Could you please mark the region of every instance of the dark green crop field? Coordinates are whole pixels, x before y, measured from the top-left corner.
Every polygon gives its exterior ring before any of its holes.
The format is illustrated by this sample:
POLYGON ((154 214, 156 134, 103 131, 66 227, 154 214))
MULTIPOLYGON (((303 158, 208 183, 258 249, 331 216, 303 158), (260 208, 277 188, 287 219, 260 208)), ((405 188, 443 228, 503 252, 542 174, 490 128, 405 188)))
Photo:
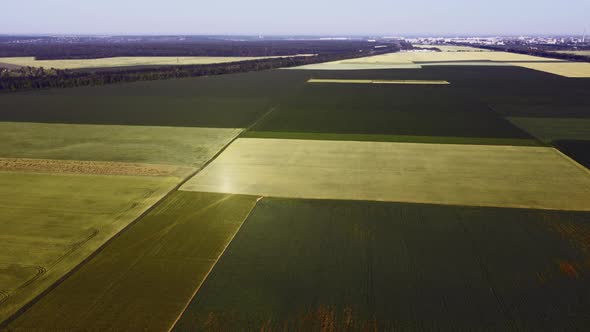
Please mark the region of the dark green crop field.
POLYGON ((590 169, 590 140, 559 140, 554 142, 555 146, 561 151, 579 163, 585 166, 590 169))
POLYGON ((202 330, 413 330, 583 330, 590 322, 587 309, 590 305, 589 214, 514 209, 480 208, 393 203, 272 199, 262 199, 254 210, 176 326, 177 331, 202 330))
POLYGON ((299 75, 289 76, 280 71, 264 72, 160 81, 141 82, 94 87, 51 90, 0 95, 0 121, 94 124, 145 125, 164 126, 243 128, 248 126, 277 103, 285 93, 291 93, 294 84, 304 81, 299 75))
MULTIPOLYGON (((7 179, 35 176, 35 161, 25 159, 68 160, 65 171, 75 170, 80 160, 137 163, 124 168, 142 170, 147 162, 156 170, 183 164, 196 172, 190 183, 173 182, 182 190, 218 191, 224 194, 171 190, 140 217, 106 243, 57 282, 42 286, 37 297, 0 325, 10 331, 75 331, 98 330, 135 331, 255 331, 346 331, 350 330, 421 331, 491 331, 590 330, 590 212, 498 208, 502 205, 588 211, 589 189, 586 168, 571 162, 551 146, 590 168, 590 79, 574 79, 518 67, 440 65, 410 69, 352 70, 277 70, 215 76, 0 94, 0 165, 7 179), (349 141, 500 145, 504 147, 419 144, 353 143, 349 141), (344 83, 306 83, 311 79, 358 80, 344 83), (405 84, 411 81, 447 81, 449 85, 405 84), (319 197, 327 200, 274 198, 279 197, 319 197), (466 196, 469 191, 483 197, 479 202, 466 196), (413 204, 409 202, 435 202, 448 205, 413 204), (240 191, 266 197, 239 195, 240 191), (354 202, 327 198, 359 199, 354 202)), ((3 218, 21 231, 42 224, 44 231, 62 234, 60 223, 43 221, 62 220, 64 212, 52 208, 48 216, 31 214, 30 204, 7 204, 23 218, 3 218)), ((0 278, 10 292, 42 266, 21 262, 0 262, 0 278)), ((48 234, 24 234, 18 254, 37 259, 56 248, 38 241, 48 234)), ((105 202, 93 199, 75 208, 81 224, 105 202)), ((0 256, 14 256, 2 248, 16 240, 0 229, 0 256)), ((108 199, 125 198, 130 189, 117 182, 108 199)), ((51 190, 29 182, 36 195, 50 198, 51 190)), ((0 307, 13 294, 0 288, 0 307)), ((64 175, 63 188, 76 188, 64 175)), ((12 199, 15 188, 7 187, 5 196, 12 199)), ((120 204, 137 205, 128 199, 120 204)), ((113 228, 122 221, 114 217, 113 228)), ((57 181, 53 172, 46 179, 57 181)))
POLYGON ((504 114, 489 106, 498 103, 517 110, 525 97, 530 101, 555 105, 565 105, 573 112, 582 112, 590 102, 585 96, 590 95, 590 87, 582 80, 577 81, 567 80, 556 76, 521 68, 505 67, 452 67, 436 66, 415 70, 311 71, 310 75, 315 78, 358 79, 448 80, 451 85, 433 86, 350 84, 307 84, 281 103, 277 109, 253 128, 256 134, 245 134, 251 137, 280 137, 292 135, 308 138, 315 133, 321 139, 323 134, 335 134, 365 136, 390 136, 380 140, 395 141, 397 136, 402 141, 412 141, 414 136, 416 142, 443 143, 460 139, 465 143, 478 144, 495 144, 502 139, 515 145, 530 145, 535 143, 532 137, 503 118, 504 114))
POLYGON ((160 205, 118 237, 79 270, 50 292, 9 325, 8 330, 26 331, 35 330, 46 331, 105 330, 128 331, 165 331, 170 328, 249 213, 256 203, 256 197, 248 196, 176 192, 164 200, 160 205))
POLYGON ((565 104, 543 103, 545 104, 521 105, 516 104, 502 105, 494 105, 493 109, 503 116, 512 117, 527 117, 570 118, 590 118, 590 104, 585 104, 581 103, 572 105, 570 104, 565 104))

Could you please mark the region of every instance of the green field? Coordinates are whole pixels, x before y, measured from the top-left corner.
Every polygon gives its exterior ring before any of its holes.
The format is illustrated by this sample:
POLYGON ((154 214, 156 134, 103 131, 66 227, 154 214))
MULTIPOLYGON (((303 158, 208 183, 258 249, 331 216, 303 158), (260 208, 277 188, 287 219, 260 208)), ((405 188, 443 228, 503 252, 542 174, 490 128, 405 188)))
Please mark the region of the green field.
POLYGON ((277 70, 66 89, 52 89, 0 94, 0 330, 41 331, 167 331, 179 319, 176 330, 324 330, 493 331, 586 330, 590 323, 590 173, 550 145, 588 166, 590 79, 569 78, 541 71, 576 70, 577 66, 521 63, 531 57, 497 52, 478 52, 479 64, 466 52, 435 52, 423 55, 400 54, 315 65, 302 70, 277 70), (367 84, 308 84, 309 80, 370 82, 445 81, 447 85, 367 84), (516 61, 513 66, 484 59, 492 56, 501 61, 516 61), (21 312, 8 322, 2 320, 21 307, 21 312))
POLYGON ((264 199, 259 203, 176 326, 176 331, 197 330, 432 330, 521 330, 583 329, 588 323, 587 309, 590 304, 589 272, 587 242, 581 242, 571 234, 590 234, 589 214, 510 209, 452 207, 428 205, 335 201, 264 199))
POLYGON ((391 142, 427 143, 450 144, 494 145, 532 146, 538 146, 543 144, 536 139, 518 138, 498 138, 464 137, 426 136, 402 135, 386 135, 364 134, 343 134, 325 133, 303 132, 291 132, 285 131, 281 132, 263 131, 248 131, 243 133, 240 137, 249 138, 264 138, 287 139, 312 140, 358 141, 391 142))
POLYGON ((236 136, 240 133, 241 129, 215 128, 191 128, 140 126, 76 125, 10 122, 0 122, 0 157, 15 158, 54 159, 130 162, 183 165, 199 167, 210 159, 236 136))
POLYGON ((507 118, 517 126, 528 132, 542 141, 546 142, 550 142, 558 140, 590 140, 590 119, 586 118, 556 118, 512 117, 507 118))
POLYGON ((399 79, 425 81, 449 80, 450 85, 436 86, 421 85, 417 86, 406 85, 356 84, 315 84, 302 87, 284 101, 267 117, 252 129, 258 132, 282 132, 330 134, 379 135, 417 137, 445 137, 469 138, 473 137, 475 142, 482 138, 501 139, 530 140, 530 136, 517 128, 498 115, 468 91, 473 89, 477 95, 486 92, 490 88, 477 88, 467 84, 468 77, 461 75, 461 71, 454 71, 437 68, 427 70, 405 72, 401 70, 377 72, 373 71, 325 73, 313 74, 314 79, 353 80, 370 78, 377 81, 399 79))
POLYGON ((304 85, 305 76, 301 75, 282 76, 283 71, 264 72, 158 81, 153 81, 67 89, 55 89, 31 92, 0 94, 0 121, 56 123, 138 125, 188 127, 231 128, 246 128, 275 105, 287 93, 291 93, 294 86, 299 82, 304 85))
POLYGON ((561 151, 576 161, 590 169, 590 140, 558 140, 554 142, 555 146, 561 151))
POLYGON ((0 227, 2 231, 0 235, 0 292, 4 298, 0 302, 0 321, 4 320, 69 272, 113 236, 123 229, 171 190, 182 179, 174 177, 118 176, 0 172, 0 227))
POLYGON ((550 102, 542 104, 508 105, 494 105, 493 109, 503 116, 510 117, 526 117, 561 118, 590 118, 590 109, 589 105, 579 104, 555 104, 550 102))
POLYGON ((165 331, 171 327, 256 203, 256 197, 245 196, 176 192, 167 198, 152 211, 110 243, 107 248, 8 326, 9 330, 27 330, 32 329, 69 331, 74 330, 165 331))

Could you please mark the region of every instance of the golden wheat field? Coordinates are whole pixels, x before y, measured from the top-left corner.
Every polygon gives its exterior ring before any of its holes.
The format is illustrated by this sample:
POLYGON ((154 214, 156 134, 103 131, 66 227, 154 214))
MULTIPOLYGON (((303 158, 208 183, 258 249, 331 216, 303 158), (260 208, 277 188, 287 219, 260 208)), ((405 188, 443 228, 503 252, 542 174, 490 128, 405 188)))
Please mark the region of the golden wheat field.
POLYGON ((533 147, 428 144, 274 139, 248 139, 240 138, 231 145, 211 164, 182 186, 181 190, 255 195, 281 197, 391 201, 477 206, 518 207, 563 210, 590 210, 590 173, 564 157, 553 148, 533 147))
MULTIPOLYGON (((60 69, 104 68, 113 67, 140 66, 159 66, 192 65, 224 63, 273 58, 279 57, 166 57, 116 57, 108 58, 86 59, 47 60, 37 60, 33 57, 12 57, 0 58, 0 62, 11 65, 60 69)), ((300 56, 312 56, 310 55, 297 55, 300 56)))

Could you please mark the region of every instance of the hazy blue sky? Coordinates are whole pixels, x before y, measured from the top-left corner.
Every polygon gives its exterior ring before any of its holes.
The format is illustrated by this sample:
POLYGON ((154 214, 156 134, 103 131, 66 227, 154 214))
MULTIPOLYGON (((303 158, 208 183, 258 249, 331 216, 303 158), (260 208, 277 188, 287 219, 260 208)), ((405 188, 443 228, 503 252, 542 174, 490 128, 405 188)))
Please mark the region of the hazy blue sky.
POLYGON ((3 13, 0 22, 0 33, 68 33, 91 34, 386 34, 390 35, 409 34, 521 34, 582 33, 585 26, 590 33, 590 0, 433 0, 302 0, 292 1, 270 0, 222 0, 216 1, 182 0, 3 0, 0 6, 3 13))

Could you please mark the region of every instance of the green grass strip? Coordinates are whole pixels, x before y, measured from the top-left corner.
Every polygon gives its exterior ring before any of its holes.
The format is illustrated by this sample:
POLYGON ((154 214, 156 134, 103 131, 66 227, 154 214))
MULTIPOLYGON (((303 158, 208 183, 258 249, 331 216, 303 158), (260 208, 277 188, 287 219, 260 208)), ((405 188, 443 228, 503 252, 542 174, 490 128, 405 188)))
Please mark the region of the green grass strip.
POLYGON ((471 137, 433 136, 394 135, 356 134, 320 133, 298 132, 284 132, 262 131, 249 131, 242 134, 241 137, 250 138, 267 138, 290 139, 319 140, 365 141, 388 142, 428 143, 443 144, 461 144, 484 145, 501 145, 524 146, 540 146, 541 143, 533 139, 501 138, 471 137))

